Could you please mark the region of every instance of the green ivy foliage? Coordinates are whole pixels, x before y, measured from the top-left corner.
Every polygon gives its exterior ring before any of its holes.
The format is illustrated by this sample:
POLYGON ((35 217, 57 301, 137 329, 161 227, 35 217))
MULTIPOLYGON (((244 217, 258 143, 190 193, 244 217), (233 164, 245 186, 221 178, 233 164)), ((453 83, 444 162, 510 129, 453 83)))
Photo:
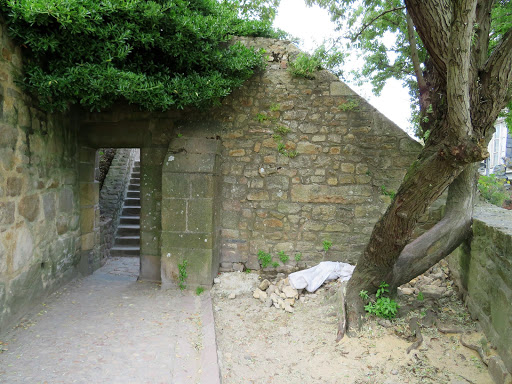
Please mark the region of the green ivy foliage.
POLYGON ((232 35, 245 36, 273 36, 269 22, 240 19, 237 9, 213 0, 152 0, 148 1, 132 0, 0 0, 2 13, 9 25, 9 32, 23 49, 24 59, 24 85, 28 91, 38 96, 41 108, 50 111, 65 110, 72 104, 78 104, 90 110, 101 110, 120 100, 135 104, 146 110, 162 110, 190 106, 201 107, 214 103, 240 85, 253 74, 253 69, 263 66, 261 54, 240 44, 228 45, 232 35))

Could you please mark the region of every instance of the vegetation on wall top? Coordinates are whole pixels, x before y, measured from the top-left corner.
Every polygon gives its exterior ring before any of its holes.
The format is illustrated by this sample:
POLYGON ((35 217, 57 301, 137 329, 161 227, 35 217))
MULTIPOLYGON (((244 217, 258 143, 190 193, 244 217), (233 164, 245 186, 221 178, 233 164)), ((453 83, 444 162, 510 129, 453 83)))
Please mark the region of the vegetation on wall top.
POLYGON ((207 105, 230 93, 252 74, 253 69, 263 65, 261 54, 240 44, 231 45, 227 43, 232 35, 249 36, 273 36, 269 21, 241 19, 235 7, 212 0, 146 0, 0 0, 3 15, 9 25, 9 33, 23 49, 24 61, 24 85, 29 92, 38 95, 41 107, 47 111, 65 110, 72 104, 78 104, 91 110, 100 110, 111 106, 115 101, 123 100, 149 110, 160 110, 207 105))

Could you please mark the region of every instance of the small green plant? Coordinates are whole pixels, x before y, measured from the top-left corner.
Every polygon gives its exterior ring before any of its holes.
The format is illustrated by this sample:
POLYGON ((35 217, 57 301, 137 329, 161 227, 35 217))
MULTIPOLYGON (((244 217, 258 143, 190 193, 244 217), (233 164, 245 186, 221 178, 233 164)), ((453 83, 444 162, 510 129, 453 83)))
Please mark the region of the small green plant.
POLYGON ((277 104, 272 104, 270 107, 270 111, 275 112, 280 110, 280 104, 279 104, 275 103, 277 104))
POLYGON ((286 263, 289 259, 289 256, 285 254, 286 253, 282 250, 283 251, 279 251, 278 254, 279 258, 282 263, 286 263))
POLYGON ((275 261, 273 262, 272 263, 272 267, 277 268, 279 265, 280 264, 276 261, 275 261))
POLYGON ((494 205, 501 207, 505 199, 510 199, 510 193, 505 188, 503 180, 498 179, 494 174, 487 176, 480 176, 478 182, 478 189, 482 197, 488 202, 494 205))
POLYGON ((308 79, 313 79, 315 78, 313 74, 316 71, 321 68, 321 58, 317 55, 312 56, 302 53, 297 56, 295 60, 289 63, 288 71, 295 77, 302 77, 308 79))
POLYGON ((252 270, 251 269, 247 269, 244 271, 247 275, 248 274, 252 273, 252 270))
POLYGON ((265 121, 269 120, 269 117, 266 115, 262 113, 258 113, 256 116, 255 120, 261 123, 265 121))
POLYGON ((274 129, 279 133, 274 133, 272 136, 274 140, 277 144, 277 149, 279 153, 287 157, 292 158, 296 157, 298 152, 294 151, 287 151, 286 146, 283 141, 283 136, 281 135, 285 135, 291 130, 287 127, 283 126, 279 126, 274 129))
POLYGON ((177 136, 179 138, 183 137, 183 134, 182 133, 178 133, 177 136))
POLYGON ((186 280, 188 276, 187 271, 187 266, 188 262, 187 260, 183 260, 183 262, 178 264, 179 275, 178 277, 179 281, 178 283, 180 290, 184 290, 186 287, 186 280))
POLYGON ((290 132, 290 128, 286 126, 282 125, 278 125, 277 127, 276 125, 275 131, 282 135, 285 135, 290 132))
POLYGON ((380 189, 381 189, 381 194, 387 196, 391 197, 391 199, 394 199, 396 194, 397 193, 391 190, 388 190, 383 184, 380 189))
POLYGON ((261 250, 259 250, 258 253, 258 259, 261 263, 262 268, 266 268, 268 266, 272 263, 272 255, 261 250))
POLYGON ((418 296, 417 294, 417 299, 418 301, 422 301, 424 300, 424 296, 422 292, 423 291, 419 291, 418 296))
POLYGON ((196 289, 196 295, 199 296, 204 292, 204 287, 198 286, 196 289))
POLYGON ((326 252, 327 251, 332 247, 332 242, 328 240, 323 240, 323 244, 322 242, 323 248, 326 252))
POLYGON ((365 311, 378 317, 389 319, 395 318, 397 314, 399 307, 395 300, 389 298, 385 295, 390 292, 388 291, 389 284, 382 282, 377 290, 376 295, 376 300, 372 301, 367 291, 363 290, 360 291, 359 296, 367 303, 365 306, 365 311))
POLYGON ((338 108, 339 109, 343 111, 351 111, 357 109, 359 106, 359 101, 357 100, 349 100, 339 105, 338 108))
POLYGON ((295 261, 298 262, 302 259, 302 254, 300 253, 296 253, 295 256, 295 261))

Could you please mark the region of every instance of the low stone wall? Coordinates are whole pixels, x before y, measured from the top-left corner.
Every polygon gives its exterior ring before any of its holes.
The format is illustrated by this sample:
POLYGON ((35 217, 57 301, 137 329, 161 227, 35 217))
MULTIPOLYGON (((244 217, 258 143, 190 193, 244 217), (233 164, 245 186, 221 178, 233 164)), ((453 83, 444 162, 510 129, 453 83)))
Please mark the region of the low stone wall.
POLYGON ((60 286, 74 276, 80 255, 79 200, 78 175, 79 161, 77 143, 77 130, 68 118, 57 114, 49 115, 39 111, 31 98, 24 94, 15 81, 21 70, 21 51, 7 36, 5 26, 0 26, 0 36, 2 47, 0 61, 0 332, 4 331, 29 309, 33 304, 60 286))
MULTIPOLYGON (((482 205, 475 209, 473 224, 473 235, 471 239, 459 247, 449 258, 450 266, 456 278, 458 284, 465 296, 470 313, 478 319, 484 331, 491 343, 495 345, 507 369, 512 373, 512 227, 512 212, 507 210, 488 205, 482 205)), ((512 381, 512 377, 508 378, 512 381)))
POLYGON ((120 215, 123 205, 123 203, 130 177, 133 164, 138 156, 138 149, 118 149, 113 159, 100 193, 99 206, 100 204, 100 256, 102 265, 110 254, 110 249, 114 242, 120 215))

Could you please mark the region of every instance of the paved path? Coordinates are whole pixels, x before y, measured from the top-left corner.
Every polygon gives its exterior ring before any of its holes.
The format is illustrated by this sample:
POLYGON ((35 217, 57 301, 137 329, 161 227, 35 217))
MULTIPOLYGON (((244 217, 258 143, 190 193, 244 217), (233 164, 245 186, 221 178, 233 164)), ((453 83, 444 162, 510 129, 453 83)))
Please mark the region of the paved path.
POLYGON ((54 294, 32 314, 24 318, 19 325, 5 335, 1 335, 0 356, 0 383, 46 383, 50 384, 85 383, 105 383, 220 384, 210 295, 206 292, 199 296, 174 290, 162 290, 158 284, 136 281, 138 266, 138 258, 113 258, 105 266, 90 276, 75 280, 54 294))

